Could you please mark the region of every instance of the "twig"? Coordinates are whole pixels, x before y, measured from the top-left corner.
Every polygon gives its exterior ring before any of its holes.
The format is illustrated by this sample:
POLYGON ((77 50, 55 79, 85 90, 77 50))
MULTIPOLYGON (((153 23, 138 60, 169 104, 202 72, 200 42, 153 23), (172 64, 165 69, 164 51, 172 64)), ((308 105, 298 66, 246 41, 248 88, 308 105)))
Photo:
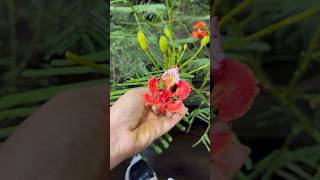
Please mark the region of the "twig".
POLYGON ((219 21, 218 26, 221 27, 229 20, 236 15, 242 12, 242 10, 243 10, 253 1, 251 0, 245 0, 242 2, 233 9, 219 21))
POLYGON ((230 49, 249 42, 255 40, 256 40, 279 29, 288 25, 289 25, 300 22, 306 18, 316 15, 320 10, 320 4, 319 4, 307 10, 306 10, 299 14, 291 16, 285 19, 271 25, 257 32, 242 39, 238 41, 227 44, 223 46, 223 49, 230 49))

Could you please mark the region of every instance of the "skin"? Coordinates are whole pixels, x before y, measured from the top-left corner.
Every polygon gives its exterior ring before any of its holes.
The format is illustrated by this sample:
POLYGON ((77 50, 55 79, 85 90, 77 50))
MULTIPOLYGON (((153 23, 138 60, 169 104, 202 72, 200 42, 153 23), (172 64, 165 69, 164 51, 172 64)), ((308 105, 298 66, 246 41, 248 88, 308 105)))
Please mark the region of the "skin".
POLYGON ((124 95, 111 107, 110 116, 110 145, 110 165, 111 169, 117 165, 122 161, 143 150, 156 139, 170 130, 181 120, 188 110, 186 107, 182 107, 180 111, 173 113, 166 113, 165 115, 161 115, 153 111, 151 107, 146 105, 143 97, 147 90, 148 89, 140 88, 129 92, 124 95))
MULTIPOLYGON (((124 95, 109 109, 107 98, 108 90, 102 86, 100 87, 94 87, 68 90, 56 96, 41 106, 18 127, 14 132, 0 147, 0 169, 1 179, 20 180, 36 180, 40 179, 53 180, 80 180, 107 179, 107 172, 124 160, 140 152, 144 149, 152 142, 160 136, 167 132, 177 124, 188 110, 185 106, 178 112, 161 115, 152 110, 149 106, 146 106, 143 97, 144 93, 148 90, 140 88, 130 91, 124 95), (110 118, 108 118, 108 112, 110 109, 110 118), (109 132, 108 122, 110 126, 109 132)), ((221 175, 225 170, 221 169, 218 161, 228 155, 222 155, 217 159, 212 159, 211 173, 212 177, 221 175)), ((229 175, 235 173, 241 166, 244 160, 239 157, 237 163, 227 170, 229 175)), ((244 153, 241 157, 246 157, 248 153, 244 153)))
POLYGON ((56 96, 44 104, 39 108, 18 127, 14 132, 0 147, 0 169, 1 179, 20 180, 35 180, 39 179, 54 180, 58 179, 75 180, 107 179, 108 166, 109 164, 111 169, 124 160, 143 150, 154 140, 164 133, 170 130, 184 115, 188 111, 184 106, 179 113, 169 113, 164 116, 157 115, 148 107, 144 105, 143 95, 147 89, 137 89, 129 92, 122 96, 110 109, 111 113, 110 120, 110 133, 108 125, 108 114, 107 90, 104 86, 87 88, 68 90, 56 96), (108 149, 109 141, 109 132, 111 145, 108 149), (107 163, 109 157, 110 159, 110 164, 107 163), (110 158, 108 155, 110 149, 110 158))
POLYGON ((39 108, 18 127, 14 132, 2 145, 0 149, 0 169, 1 179, 20 180, 36 180, 40 179, 53 180, 73 180, 106 179, 106 170, 108 166, 107 159, 107 125, 106 98, 107 92, 104 87, 95 87, 93 88, 85 88, 72 90, 68 90, 54 97, 39 108))

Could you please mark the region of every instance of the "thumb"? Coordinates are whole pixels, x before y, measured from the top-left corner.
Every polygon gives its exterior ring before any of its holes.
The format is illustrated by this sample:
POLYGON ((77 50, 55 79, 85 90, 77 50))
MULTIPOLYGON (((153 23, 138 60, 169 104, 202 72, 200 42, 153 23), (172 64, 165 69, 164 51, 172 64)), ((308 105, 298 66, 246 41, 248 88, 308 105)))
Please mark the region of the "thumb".
POLYGON ((111 119, 117 119, 116 123, 123 125, 120 127, 123 127, 127 129, 135 129, 138 125, 144 113, 145 108, 144 103, 143 95, 147 90, 144 88, 136 88, 138 89, 131 90, 122 96, 115 102, 111 108, 111 114, 110 112, 111 119))

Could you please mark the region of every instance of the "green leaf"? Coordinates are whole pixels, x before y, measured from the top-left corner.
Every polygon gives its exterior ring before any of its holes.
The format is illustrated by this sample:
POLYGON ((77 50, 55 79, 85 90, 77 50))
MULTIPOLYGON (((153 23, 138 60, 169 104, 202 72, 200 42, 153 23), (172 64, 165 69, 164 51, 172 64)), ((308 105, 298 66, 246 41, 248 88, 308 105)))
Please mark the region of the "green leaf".
POLYGON ((1 111, 0 112, 0 121, 4 120, 5 119, 9 119, 16 118, 25 117, 31 114, 37 107, 25 107, 21 108, 9 109, 1 111))
POLYGON ((37 69, 27 69, 22 72, 22 76, 30 78, 42 77, 57 76, 64 76, 80 74, 98 73, 98 72, 91 68, 83 66, 79 66, 75 67, 67 67, 55 68, 37 69))
MULTIPOLYGON (((108 56, 108 52, 104 50, 105 51, 100 51, 85 55, 80 56, 86 59, 91 60, 95 62, 106 62, 106 57, 108 56)), ((50 65, 55 66, 68 66, 78 64, 74 62, 67 59, 53 59, 52 61, 51 59, 50 65)))
MULTIPOLYGON (((166 10, 166 6, 163 4, 144 4, 140 5, 137 5, 133 6, 134 10, 138 13, 147 12, 157 13, 160 12, 165 12, 166 10)), ((114 13, 127 13, 125 14, 133 13, 133 11, 131 7, 117 6, 112 6, 111 4, 110 9, 110 11, 114 13)))
POLYGON ((15 106, 21 104, 33 103, 46 100, 47 99, 55 95, 56 95, 66 89, 73 88, 83 87, 85 86, 98 85, 105 84, 107 80, 103 79, 97 80, 70 84, 56 86, 34 90, 13 94, 1 97, 0 100, 0 109, 15 106))

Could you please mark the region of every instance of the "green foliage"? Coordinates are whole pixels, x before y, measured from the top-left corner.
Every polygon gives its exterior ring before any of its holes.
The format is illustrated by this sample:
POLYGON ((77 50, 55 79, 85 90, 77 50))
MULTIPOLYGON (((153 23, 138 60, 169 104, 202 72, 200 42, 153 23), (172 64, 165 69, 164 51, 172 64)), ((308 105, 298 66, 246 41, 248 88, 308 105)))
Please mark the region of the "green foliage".
MULTIPOLYGON (((209 6, 199 6, 201 2, 191 2, 178 0, 176 1, 165 1, 161 3, 147 3, 134 5, 127 1, 111 1, 111 58, 110 77, 111 75, 111 90, 110 103, 112 104, 123 94, 131 89, 136 87, 147 86, 148 79, 152 76, 160 76, 167 69, 177 64, 181 72, 180 77, 190 83, 198 82, 201 84, 196 86, 192 85, 192 93, 185 104, 195 106, 196 110, 192 110, 189 115, 184 118, 184 121, 176 125, 177 129, 183 132, 189 132, 194 121, 199 121, 204 123, 208 127, 203 130, 203 134, 195 145, 202 143, 209 151, 210 143, 208 133, 210 125, 209 116, 210 112, 209 107, 209 61, 206 51, 205 42, 203 45, 195 39, 191 38, 192 23, 196 20, 209 20, 209 6), (193 49, 187 48, 186 42, 195 47, 193 49), (145 37, 141 36, 143 31, 145 37)), ((169 146, 172 139, 168 133, 150 146, 155 152, 160 153, 169 146)))
MULTIPOLYGON (((281 1, 273 0, 251 1, 244 0, 238 3, 227 1, 217 1, 213 4, 214 14, 220 17, 220 24, 223 34, 223 45, 226 57, 248 64, 254 72, 260 84, 262 90, 253 107, 254 115, 249 112, 246 120, 255 124, 252 134, 259 134, 255 131, 269 132, 263 135, 264 138, 280 136, 275 127, 281 127, 282 135, 288 131, 287 137, 281 137, 284 141, 280 148, 268 153, 265 157, 254 157, 258 160, 252 162, 252 168, 248 168, 237 175, 235 179, 272 179, 280 177, 284 179, 319 179, 319 154, 320 132, 319 116, 316 115, 319 108, 318 87, 319 72, 313 69, 319 69, 318 59, 319 43, 319 27, 317 23, 320 18, 320 2, 315 0, 301 1, 295 1, 285 0, 281 1), (301 133, 309 135, 302 140, 310 140, 314 144, 300 142, 298 147, 294 145, 301 140, 301 133), (280 68, 282 64, 286 64, 285 68, 280 68), (263 97, 269 101, 263 102, 263 97)), ((258 151, 257 147, 251 147, 253 152, 258 151)), ((262 141, 257 137, 251 137, 257 141, 262 141)), ((237 132, 240 137, 242 132, 237 132)), ((270 144, 271 148, 276 148, 270 144)))
POLYGON ((0 99, 0 138, 3 140, 8 137, 15 128, 40 105, 45 101, 66 89, 74 88, 92 85, 105 84, 106 80, 106 76, 98 72, 108 73, 106 66, 108 51, 106 50, 108 37, 107 28, 107 20, 105 16, 107 4, 102 1, 83 0, 70 2, 47 0, 28 0, 24 2, 16 1, 0 1, 0 40, 0 53, 1 82, 0 99), (73 53, 66 58, 64 55, 67 50, 80 53, 81 55, 73 53))

